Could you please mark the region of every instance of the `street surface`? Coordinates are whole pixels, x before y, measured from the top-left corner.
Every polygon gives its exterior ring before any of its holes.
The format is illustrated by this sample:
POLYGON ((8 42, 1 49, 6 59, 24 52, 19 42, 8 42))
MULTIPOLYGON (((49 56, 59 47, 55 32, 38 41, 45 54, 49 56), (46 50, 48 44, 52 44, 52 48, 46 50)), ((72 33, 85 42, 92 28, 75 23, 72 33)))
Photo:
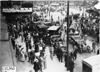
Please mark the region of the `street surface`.
MULTIPOLYGON (((1 43, 0 47, 1 45, 0 50, 0 60, 1 64, 0 62, 0 67, 5 66, 11 66, 15 65, 17 68, 17 72, 29 72, 31 70, 34 72, 33 67, 33 65, 26 61, 27 62, 20 62, 16 60, 15 56, 15 52, 12 48, 11 43, 8 41, 1 41, 0 43, 1 43)), ((64 66, 64 60, 63 63, 58 62, 58 60, 55 56, 53 60, 50 59, 50 56, 48 47, 46 48, 47 54, 47 67, 44 71, 43 69, 43 72, 67 72, 66 68, 64 66)), ((91 52, 93 53, 87 53, 85 52, 81 54, 78 53, 77 58, 74 62, 75 62, 75 65, 74 72, 82 72, 82 59, 89 57, 96 54, 96 53, 91 52)), ((91 41, 92 41, 92 38, 90 37, 87 38, 91 41)), ((71 44, 70 46, 69 44, 69 48, 72 48, 71 44)), ((98 47, 99 46, 95 47, 98 48, 98 47)))

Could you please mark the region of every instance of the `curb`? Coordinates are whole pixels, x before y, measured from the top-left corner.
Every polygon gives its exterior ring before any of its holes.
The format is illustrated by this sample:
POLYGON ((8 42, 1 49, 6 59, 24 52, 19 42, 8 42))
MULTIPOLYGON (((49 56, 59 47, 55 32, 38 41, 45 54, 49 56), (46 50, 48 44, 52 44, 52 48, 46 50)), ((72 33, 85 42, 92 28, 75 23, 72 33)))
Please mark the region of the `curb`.
POLYGON ((15 61, 13 49, 11 43, 11 38, 9 41, 11 54, 12 62, 13 66, 15 66, 15 61))

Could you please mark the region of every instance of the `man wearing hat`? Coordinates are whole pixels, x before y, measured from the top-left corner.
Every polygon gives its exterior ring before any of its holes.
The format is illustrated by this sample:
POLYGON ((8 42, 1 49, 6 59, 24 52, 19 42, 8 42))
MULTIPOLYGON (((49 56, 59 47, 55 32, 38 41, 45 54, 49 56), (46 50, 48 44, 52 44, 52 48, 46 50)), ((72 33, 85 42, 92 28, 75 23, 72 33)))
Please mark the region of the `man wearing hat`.
POLYGON ((95 41, 93 41, 92 46, 92 52, 93 50, 95 54, 95 45, 96 45, 95 41))

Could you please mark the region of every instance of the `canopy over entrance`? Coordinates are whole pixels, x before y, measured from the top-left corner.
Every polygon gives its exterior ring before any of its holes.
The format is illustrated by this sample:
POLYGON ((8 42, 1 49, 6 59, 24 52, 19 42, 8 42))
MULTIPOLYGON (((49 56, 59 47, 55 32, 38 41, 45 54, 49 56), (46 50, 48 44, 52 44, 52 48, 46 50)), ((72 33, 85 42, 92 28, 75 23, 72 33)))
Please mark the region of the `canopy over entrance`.
POLYGON ((52 26, 47 29, 48 30, 52 30, 56 31, 60 26, 52 26))

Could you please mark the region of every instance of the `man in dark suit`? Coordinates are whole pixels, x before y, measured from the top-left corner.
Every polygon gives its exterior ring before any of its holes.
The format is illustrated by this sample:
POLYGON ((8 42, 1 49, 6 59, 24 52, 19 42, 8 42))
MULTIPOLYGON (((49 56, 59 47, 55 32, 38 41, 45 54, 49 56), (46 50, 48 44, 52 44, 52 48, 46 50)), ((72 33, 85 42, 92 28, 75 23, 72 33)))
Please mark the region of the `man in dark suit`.
POLYGON ((62 63, 63 53, 61 48, 58 48, 56 52, 57 53, 57 57, 60 63, 61 61, 62 63))
POLYGON ((92 46, 93 49, 91 50, 94 51, 95 54, 95 48, 96 44, 95 41, 93 41, 92 46))
POLYGON ((64 59, 65 63, 65 67, 67 68, 67 53, 65 53, 65 59, 64 57, 65 61, 64 59))
POLYGON ((35 72, 38 72, 40 68, 39 60, 36 58, 34 61, 34 65, 33 70, 34 68, 35 72))
POLYGON ((99 50, 97 50, 97 56, 99 54, 99 50))
POLYGON ((39 48, 38 44, 35 44, 35 52, 39 52, 39 48))
POLYGON ((70 56, 69 58, 69 68, 70 72, 73 72, 74 68, 74 62, 72 58, 70 56))
POLYGON ((15 49, 15 42, 14 38, 11 38, 11 42, 12 42, 13 49, 15 49))

